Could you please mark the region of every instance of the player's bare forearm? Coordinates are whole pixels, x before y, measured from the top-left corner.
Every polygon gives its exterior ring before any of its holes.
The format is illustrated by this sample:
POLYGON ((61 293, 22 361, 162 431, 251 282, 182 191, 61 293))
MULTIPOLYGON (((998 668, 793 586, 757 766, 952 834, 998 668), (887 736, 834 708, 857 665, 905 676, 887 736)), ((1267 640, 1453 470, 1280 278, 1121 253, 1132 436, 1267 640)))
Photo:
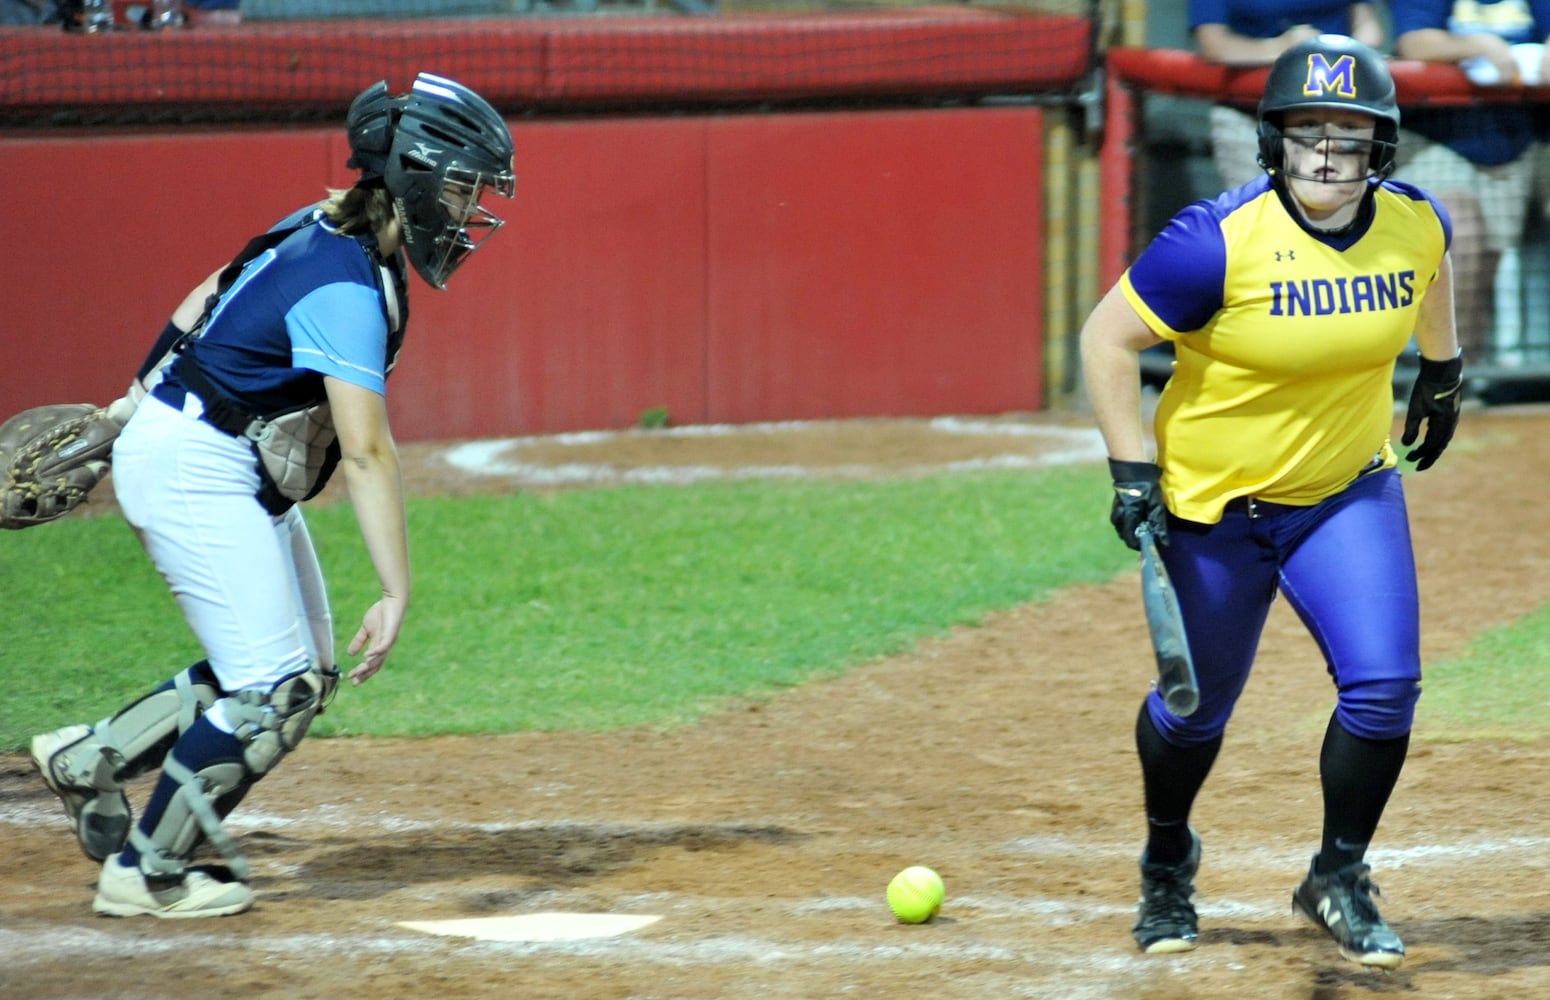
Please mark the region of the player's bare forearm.
POLYGON ((1385 27, 1373 3, 1361 3, 1352 5, 1350 35, 1360 41, 1376 49, 1382 49, 1386 40, 1385 27))
POLYGON ((386 453, 342 458, 340 466, 344 469, 352 505, 367 549, 384 595, 408 602, 411 590, 411 576, 401 477, 396 451, 390 447, 386 453))
POLYGON ((1442 361, 1454 358, 1459 352, 1453 291, 1451 255, 1444 255, 1437 279, 1427 291, 1418 311, 1415 335, 1416 343, 1422 356, 1431 360, 1442 361))
POLYGON ((363 661, 348 673, 352 682, 358 685, 380 670, 396 641, 407 610, 412 584, 400 471, 395 450, 389 447, 386 452, 343 457, 341 461, 360 530, 382 590, 382 597, 367 612, 347 651, 352 655, 363 655, 363 661))
POLYGON ((340 462, 362 537, 381 586, 383 598, 371 606, 349 648, 350 655, 364 653, 364 661, 349 673, 357 685, 378 671, 395 642, 411 595, 411 576, 401 472, 395 443, 390 432, 384 398, 378 393, 329 377, 325 381, 340 446, 340 462))
POLYGON ((1444 29, 1420 29, 1402 34, 1395 40, 1395 52, 1401 59, 1443 62, 1456 62, 1475 57, 1484 57, 1495 62, 1501 59, 1510 59, 1508 43, 1499 36, 1487 33, 1455 34, 1444 29))
POLYGON ((1233 66, 1257 66, 1271 64, 1279 54, 1298 42, 1317 33, 1317 29, 1306 25, 1294 26, 1279 36, 1268 38, 1259 38, 1242 35, 1219 23, 1200 24, 1195 30, 1196 46, 1202 57, 1212 62, 1233 66))

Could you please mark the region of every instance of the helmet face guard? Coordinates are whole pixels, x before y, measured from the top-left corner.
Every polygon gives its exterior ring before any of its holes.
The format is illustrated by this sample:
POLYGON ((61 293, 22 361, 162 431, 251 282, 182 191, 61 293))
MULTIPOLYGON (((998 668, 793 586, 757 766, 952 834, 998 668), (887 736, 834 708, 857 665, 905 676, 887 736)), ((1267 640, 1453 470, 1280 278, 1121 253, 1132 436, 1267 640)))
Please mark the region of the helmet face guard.
POLYGON ((505 222, 480 203, 489 192, 509 198, 515 195, 511 133, 497 112, 475 93, 450 80, 422 72, 409 95, 395 131, 384 177, 402 224, 406 256, 417 272, 430 285, 443 290, 452 273, 505 222))
POLYGON ((1288 144, 1312 151, 1323 150, 1322 170, 1329 172, 1339 172, 1335 157, 1362 156, 1368 172, 1367 180, 1376 183, 1393 172, 1397 150, 1397 128, 1379 119, 1374 137, 1370 139, 1331 135, 1309 135, 1296 132, 1289 134, 1278 121, 1262 120, 1259 125, 1260 165, 1277 177, 1327 183, 1348 181, 1353 178, 1331 179, 1329 173, 1296 173, 1288 166, 1287 157, 1288 144))
POLYGON ((515 194, 515 178, 510 172, 493 176, 453 165, 423 179, 420 184, 426 186, 434 185, 436 176, 442 179, 435 193, 425 191, 395 199, 403 227, 407 256, 420 276, 435 288, 444 289, 449 278, 465 260, 504 224, 504 220, 480 202, 488 191, 510 199, 515 194))

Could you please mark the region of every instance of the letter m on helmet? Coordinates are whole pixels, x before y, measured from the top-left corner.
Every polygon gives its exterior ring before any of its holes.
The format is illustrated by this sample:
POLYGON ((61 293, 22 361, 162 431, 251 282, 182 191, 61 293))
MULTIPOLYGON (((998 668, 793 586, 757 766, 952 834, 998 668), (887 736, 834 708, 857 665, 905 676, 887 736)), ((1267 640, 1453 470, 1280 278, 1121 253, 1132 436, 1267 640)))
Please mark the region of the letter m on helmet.
POLYGON ((1313 52, 1308 55, 1308 71, 1302 94, 1308 97, 1318 97, 1330 94, 1352 100, 1356 99, 1355 71, 1357 63, 1351 54, 1341 54, 1331 63, 1323 52, 1313 52))

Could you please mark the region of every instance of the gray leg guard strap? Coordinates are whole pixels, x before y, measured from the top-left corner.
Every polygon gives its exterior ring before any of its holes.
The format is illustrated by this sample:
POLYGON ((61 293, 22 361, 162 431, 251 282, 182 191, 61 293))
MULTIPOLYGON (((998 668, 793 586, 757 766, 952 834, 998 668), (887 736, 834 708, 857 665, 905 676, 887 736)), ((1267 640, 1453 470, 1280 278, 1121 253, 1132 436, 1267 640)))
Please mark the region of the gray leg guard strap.
POLYGON ((215 800, 239 787, 248 777, 247 765, 236 760, 207 765, 196 773, 169 755, 164 764, 163 773, 180 783, 179 791, 168 804, 152 835, 148 836, 137 827, 130 834, 129 841, 140 854, 140 869, 148 876, 173 878, 181 876, 201 834, 208 837, 213 845, 227 857, 234 875, 243 881, 249 877, 249 866, 232 838, 224 829, 213 805, 215 800))
POLYGON ((299 744, 332 687, 324 672, 315 668, 288 675, 271 690, 243 689, 222 698, 225 715, 235 726, 234 735, 242 747, 242 758, 213 761, 195 771, 168 754, 162 772, 180 786, 149 835, 135 828, 129 840, 141 854, 140 869, 149 877, 176 877, 182 874, 202 835, 226 857, 235 877, 246 880, 251 870, 234 839, 220 824, 224 817, 216 806, 223 797, 262 778, 299 744))

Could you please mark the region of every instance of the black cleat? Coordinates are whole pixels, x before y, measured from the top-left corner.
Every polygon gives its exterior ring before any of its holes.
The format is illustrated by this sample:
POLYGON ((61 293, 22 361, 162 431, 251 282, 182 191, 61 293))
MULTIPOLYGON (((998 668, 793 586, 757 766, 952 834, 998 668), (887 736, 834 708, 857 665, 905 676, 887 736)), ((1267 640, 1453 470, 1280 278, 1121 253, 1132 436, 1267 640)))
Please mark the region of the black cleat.
POLYGON ((1201 856, 1201 842, 1198 834, 1190 830, 1191 849, 1184 862, 1174 865, 1154 864, 1147 862, 1144 855, 1141 861, 1142 891, 1137 920, 1133 928, 1133 936, 1142 951, 1149 954, 1165 954, 1193 950, 1197 946, 1198 918, 1190 897, 1194 894, 1193 880, 1198 870, 1201 856))
POLYGON ((1362 965, 1391 970, 1400 967, 1406 954, 1402 940, 1382 919, 1372 897, 1381 893, 1368 876, 1371 867, 1363 863, 1355 863, 1331 873, 1321 875, 1312 871, 1293 894, 1293 909, 1327 931, 1335 941, 1344 957, 1362 965))

